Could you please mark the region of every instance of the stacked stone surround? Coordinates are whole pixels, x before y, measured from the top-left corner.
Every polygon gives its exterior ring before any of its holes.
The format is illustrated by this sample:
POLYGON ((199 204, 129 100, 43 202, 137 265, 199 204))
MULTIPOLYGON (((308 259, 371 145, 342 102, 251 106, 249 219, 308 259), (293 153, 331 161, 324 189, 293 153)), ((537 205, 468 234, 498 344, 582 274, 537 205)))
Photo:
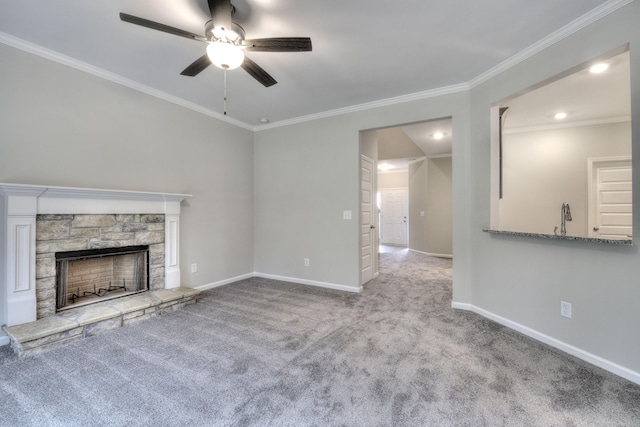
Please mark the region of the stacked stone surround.
POLYGON ((56 265, 55 252, 122 247, 136 245, 149 245, 149 290, 157 290, 165 288, 165 214, 118 214, 96 215, 87 214, 75 215, 65 214, 57 215, 48 214, 36 216, 36 286, 37 318, 41 319, 56 314, 56 265))

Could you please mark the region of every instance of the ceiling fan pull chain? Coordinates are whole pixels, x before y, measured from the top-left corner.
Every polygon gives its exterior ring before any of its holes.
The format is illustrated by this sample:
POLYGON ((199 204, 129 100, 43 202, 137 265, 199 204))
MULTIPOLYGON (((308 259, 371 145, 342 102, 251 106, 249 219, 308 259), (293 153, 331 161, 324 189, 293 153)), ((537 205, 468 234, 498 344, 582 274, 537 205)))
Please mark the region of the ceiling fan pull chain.
POLYGON ((223 69, 224 75, 224 114, 226 117, 227 113, 227 69, 225 68, 223 69))

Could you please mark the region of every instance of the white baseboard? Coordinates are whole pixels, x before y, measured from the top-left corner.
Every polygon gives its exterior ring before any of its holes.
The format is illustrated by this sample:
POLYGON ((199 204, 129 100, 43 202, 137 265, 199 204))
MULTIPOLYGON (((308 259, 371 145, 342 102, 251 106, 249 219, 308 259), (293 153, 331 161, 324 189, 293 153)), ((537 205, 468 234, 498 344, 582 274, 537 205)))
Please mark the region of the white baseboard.
POLYGON ((10 343, 10 338, 6 335, 5 335, 4 331, 0 331, 0 346, 9 345, 10 343))
POLYGON ((309 280, 289 277, 253 272, 220 281, 198 286, 193 288, 202 291, 211 289, 239 281, 254 277, 258 277, 289 282, 338 290, 358 293, 362 292, 363 288, 362 286, 356 287, 309 280))
POLYGON ((429 256, 443 258, 447 258, 451 259, 453 258, 452 254, 443 254, 429 253, 413 249, 409 248, 409 251, 423 254, 429 256))
POLYGON ((297 278, 287 277, 267 274, 256 272, 253 274, 257 277, 296 283, 313 286, 332 289, 350 292, 358 293, 362 292, 363 288, 362 286, 356 287, 344 285, 309 280, 297 278))
POLYGON ((211 289, 232 283, 254 277, 255 273, 248 273, 246 274, 227 279, 220 281, 194 287, 193 288, 198 290, 203 291, 211 289))
POLYGON ((614 374, 640 385, 640 373, 627 368, 559 340, 520 324, 473 305, 465 303, 452 302, 452 308, 462 310, 471 311, 530 337, 560 350, 614 374))

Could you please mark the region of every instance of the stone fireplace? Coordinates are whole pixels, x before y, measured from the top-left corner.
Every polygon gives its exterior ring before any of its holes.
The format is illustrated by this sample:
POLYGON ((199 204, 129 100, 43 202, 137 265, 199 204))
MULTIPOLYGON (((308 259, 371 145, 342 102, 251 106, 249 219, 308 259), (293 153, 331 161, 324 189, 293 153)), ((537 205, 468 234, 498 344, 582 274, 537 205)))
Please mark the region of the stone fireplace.
POLYGON ((104 300, 125 294, 165 288, 165 214, 39 214, 36 218, 36 289, 37 319, 49 316, 62 309, 104 300), (137 271, 143 267, 143 272, 137 271), (117 288, 124 286, 125 290, 117 288), (124 266, 130 267, 125 271, 124 266))
POLYGON ((103 296, 110 294, 116 295, 118 291, 139 292, 144 289, 134 289, 132 281, 145 282, 148 290, 158 290, 180 287, 179 250, 179 232, 180 204, 189 194, 177 194, 10 184, 0 184, 0 291, 0 323, 9 326, 24 324, 54 315, 56 311, 58 269, 65 268, 68 277, 71 262, 58 263, 64 256, 89 259, 86 255, 104 250, 115 253, 129 247, 143 247, 146 266, 141 268, 132 258, 114 266, 104 265, 95 268, 105 270, 118 270, 108 280, 97 276, 86 278, 89 283, 67 285, 71 294, 60 298, 73 299, 75 303, 88 302, 95 282, 95 294, 103 296), (132 270, 125 264, 133 264, 132 270), (127 276, 122 286, 123 275, 127 276), (73 293, 81 295, 72 298, 73 293))

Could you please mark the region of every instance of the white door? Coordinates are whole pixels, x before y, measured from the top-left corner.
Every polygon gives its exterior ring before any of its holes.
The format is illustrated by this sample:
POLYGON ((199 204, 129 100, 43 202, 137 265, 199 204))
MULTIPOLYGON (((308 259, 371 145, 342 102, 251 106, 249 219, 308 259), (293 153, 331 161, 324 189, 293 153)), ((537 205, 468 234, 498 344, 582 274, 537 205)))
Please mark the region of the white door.
POLYGON ((590 159, 591 178, 589 196, 589 233, 590 237, 609 238, 624 238, 632 236, 632 172, 630 159, 590 159))
POLYGON ((403 246, 407 246, 408 242, 408 191, 405 187, 400 189, 387 189, 381 190, 382 200, 382 244, 386 244, 403 246))
POLYGON ((360 210, 361 216, 361 285, 372 279, 374 274, 374 256, 376 255, 375 240, 374 208, 373 167, 373 160, 363 155, 361 157, 361 208, 360 210))

